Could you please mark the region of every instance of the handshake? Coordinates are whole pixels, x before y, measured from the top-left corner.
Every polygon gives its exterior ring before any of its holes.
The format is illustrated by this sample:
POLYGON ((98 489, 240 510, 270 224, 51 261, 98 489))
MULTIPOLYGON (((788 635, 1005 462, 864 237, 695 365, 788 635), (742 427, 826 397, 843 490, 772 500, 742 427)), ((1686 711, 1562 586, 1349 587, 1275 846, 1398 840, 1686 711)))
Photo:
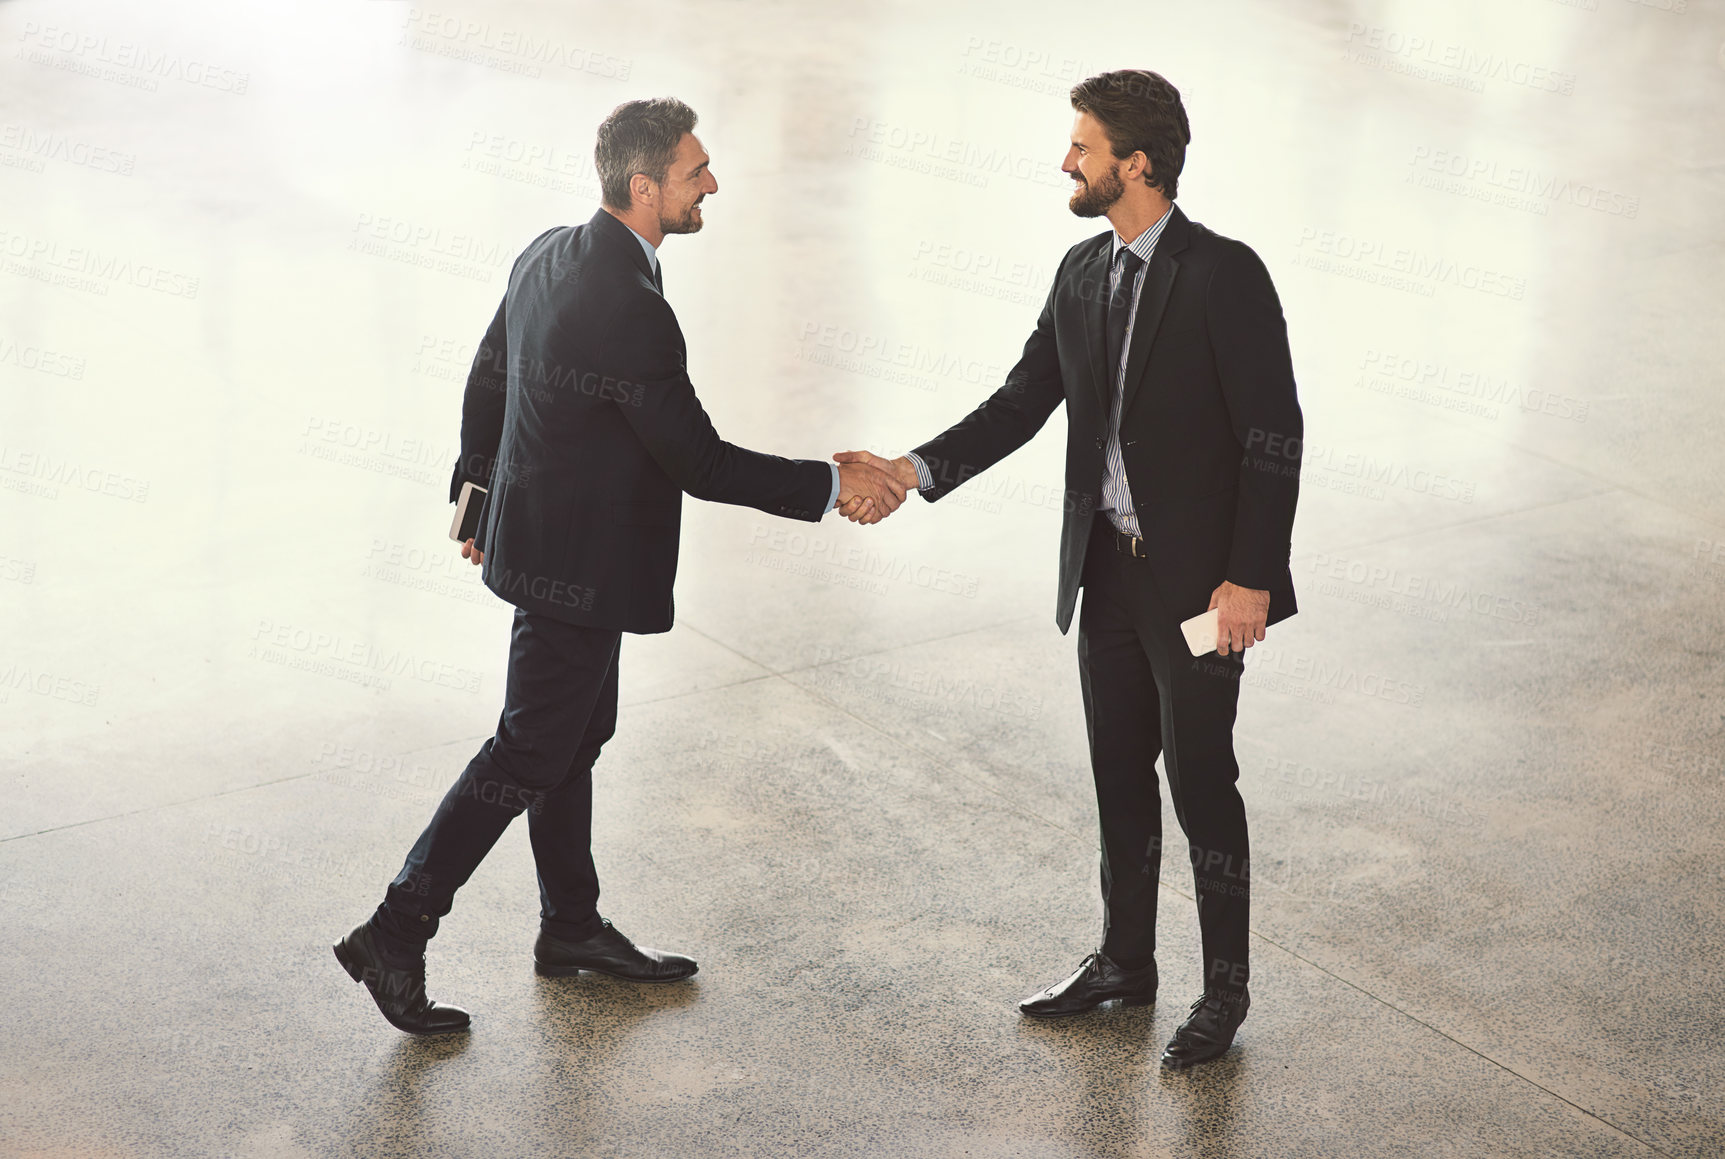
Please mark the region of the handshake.
POLYGON ((852 522, 863 524, 877 523, 897 509, 909 491, 917 489, 919 484, 916 468, 908 456, 889 460, 865 451, 846 451, 833 456, 839 471, 839 492, 835 509, 852 522))

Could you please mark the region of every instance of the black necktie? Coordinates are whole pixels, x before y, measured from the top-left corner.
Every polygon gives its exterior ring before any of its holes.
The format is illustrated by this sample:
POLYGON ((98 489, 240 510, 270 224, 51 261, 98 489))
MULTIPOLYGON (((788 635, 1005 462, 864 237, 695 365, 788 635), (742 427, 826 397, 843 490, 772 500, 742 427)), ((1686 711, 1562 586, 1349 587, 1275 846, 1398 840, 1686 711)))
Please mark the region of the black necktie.
POLYGON ((663 298, 662 265, 656 261, 653 264, 653 277, 656 288, 663 298))
POLYGON ((1123 248, 1118 253, 1117 260, 1121 267, 1120 276, 1110 295, 1106 321, 1107 365, 1110 393, 1116 389, 1127 323, 1130 312, 1137 271, 1143 264, 1142 259, 1129 248, 1123 248))

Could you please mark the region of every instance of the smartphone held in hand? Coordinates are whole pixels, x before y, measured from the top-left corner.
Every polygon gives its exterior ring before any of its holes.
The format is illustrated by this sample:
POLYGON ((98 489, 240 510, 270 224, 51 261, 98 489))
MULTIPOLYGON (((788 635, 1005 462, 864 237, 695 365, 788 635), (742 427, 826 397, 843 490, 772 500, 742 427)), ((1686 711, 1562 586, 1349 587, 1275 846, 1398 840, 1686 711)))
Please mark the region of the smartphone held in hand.
POLYGON ((1218 651, 1218 638, 1219 610, 1214 608, 1182 622, 1180 626, 1188 647, 1194 657, 1218 651))
POLYGON ((463 543, 476 536, 487 490, 467 481, 463 486, 458 499, 455 515, 450 531, 450 537, 454 542, 463 543))

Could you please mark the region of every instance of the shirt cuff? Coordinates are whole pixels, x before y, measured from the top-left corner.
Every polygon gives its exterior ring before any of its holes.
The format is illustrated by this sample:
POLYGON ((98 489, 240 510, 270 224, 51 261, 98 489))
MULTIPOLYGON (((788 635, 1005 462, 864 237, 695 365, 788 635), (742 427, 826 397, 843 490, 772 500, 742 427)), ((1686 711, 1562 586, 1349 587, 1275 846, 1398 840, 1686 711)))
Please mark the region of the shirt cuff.
POLYGON ((912 464, 917 474, 919 491, 933 490, 934 483, 931 472, 922 458, 915 451, 906 452, 906 457, 912 464))
POLYGON ((834 463, 829 463, 832 474, 832 488, 829 501, 823 512, 832 510, 836 507, 840 488, 840 475, 838 465, 834 463))

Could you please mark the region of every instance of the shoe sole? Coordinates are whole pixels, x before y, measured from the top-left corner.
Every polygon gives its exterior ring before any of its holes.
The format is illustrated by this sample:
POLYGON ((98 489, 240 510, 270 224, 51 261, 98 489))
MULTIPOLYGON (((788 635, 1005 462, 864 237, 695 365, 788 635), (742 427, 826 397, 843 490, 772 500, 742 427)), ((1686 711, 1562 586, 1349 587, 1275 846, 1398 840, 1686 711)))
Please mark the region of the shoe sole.
POLYGON ((1173 1070, 1185 1069, 1218 1059, 1227 1053, 1227 1047, 1222 1051, 1199 1058, 1185 1059, 1174 1059, 1164 1055, 1161 1060, 1161 1066, 1166 1069, 1173 1070))
MULTIPOLYGON (((470 1031, 470 1024, 439 1030, 421 1030, 411 1028, 400 1023, 378 1004, 369 987, 365 987, 377 1010, 391 1026, 404 1033, 417 1037, 437 1037, 450 1034, 464 1033, 470 1031)), ((331 947, 335 957, 356 984, 364 985, 363 973, 364 967, 344 952, 345 942, 338 942, 331 947)))
POLYGON ((1131 997, 1133 998, 1110 999, 1088 1006, 1073 1010, 1053 1012, 1036 1012, 1019 1005, 1019 1012, 1025 1016, 1042 1020, 1055 1020, 1079 1016, 1096 1011, 1110 1002, 1118 1002, 1124 1007, 1142 1007, 1154 1004, 1154 997, 1131 997))
POLYGON ((591 967, 579 966, 554 966, 543 964, 536 959, 534 964, 536 974, 547 977, 570 977, 585 972, 599 974, 620 980, 654 985, 667 984, 682 981, 694 976, 698 972, 698 968, 684 975, 666 978, 646 978, 627 975, 591 967))

